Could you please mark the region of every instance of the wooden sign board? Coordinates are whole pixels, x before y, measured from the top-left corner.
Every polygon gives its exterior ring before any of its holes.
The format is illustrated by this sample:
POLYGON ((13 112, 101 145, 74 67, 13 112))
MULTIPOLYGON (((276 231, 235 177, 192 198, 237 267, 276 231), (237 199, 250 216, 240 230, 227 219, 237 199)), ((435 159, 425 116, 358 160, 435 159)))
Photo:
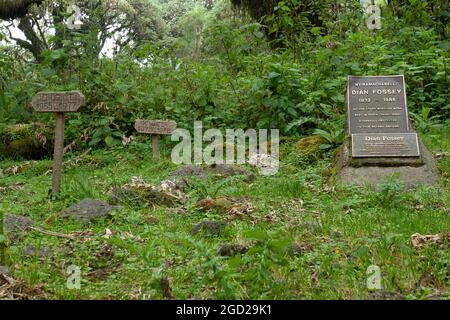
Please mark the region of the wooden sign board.
POLYGON ((135 128, 138 132, 147 134, 151 134, 152 139, 152 143, 153 157, 155 160, 159 160, 160 156, 159 149, 159 144, 158 135, 171 135, 175 131, 177 127, 177 123, 175 121, 153 120, 136 120, 135 124, 135 128))
POLYGON ((65 114, 67 112, 74 112, 78 111, 80 107, 84 105, 85 101, 84 95, 78 91, 70 91, 68 92, 41 92, 35 95, 32 100, 32 106, 36 112, 56 113, 55 141, 54 148, 54 161, 52 173, 52 194, 56 194, 60 192, 61 181, 62 163, 64 152, 64 136, 65 114))
POLYGON ((72 91, 68 92, 42 92, 35 95, 32 100, 32 106, 36 112, 51 112, 55 113, 59 112, 63 113, 68 112, 77 112, 81 106, 83 106, 85 102, 85 97, 81 92, 77 91, 72 91))
POLYGON ((157 135, 170 135, 175 131, 177 127, 177 123, 174 121, 152 120, 137 120, 135 124, 135 128, 138 132, 143 133, 157 135))

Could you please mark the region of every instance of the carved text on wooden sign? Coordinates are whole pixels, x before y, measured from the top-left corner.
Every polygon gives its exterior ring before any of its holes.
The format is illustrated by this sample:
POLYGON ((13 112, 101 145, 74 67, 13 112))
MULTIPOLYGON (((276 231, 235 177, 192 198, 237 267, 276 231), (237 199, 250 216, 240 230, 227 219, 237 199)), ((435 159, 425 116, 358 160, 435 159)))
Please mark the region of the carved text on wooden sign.
POLYGON ((32 106, 36 112, 76 112, 80 107, 84 105, 85 101, 85 97, 81 92, 77 91, 72 91, 70 92, 41 92, 35 95, 32 100, 32 106))
POLYGON ((175 131, 177 127, 177 123, 174 121, 152 120, 137 120, 135 124, 135 128, 138 132, 143 133, 149 134, 166 135, 170 135, 175 131))

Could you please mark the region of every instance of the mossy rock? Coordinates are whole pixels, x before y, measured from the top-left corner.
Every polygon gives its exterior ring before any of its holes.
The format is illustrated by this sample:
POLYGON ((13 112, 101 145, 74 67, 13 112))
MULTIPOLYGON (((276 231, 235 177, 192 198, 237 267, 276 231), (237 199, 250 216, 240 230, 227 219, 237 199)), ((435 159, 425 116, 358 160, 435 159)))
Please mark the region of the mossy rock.
POLYGON ((53 141, 51 129, 44 124, 34 123, 29 124, 17 124, 4 127, 0 134, 0 155, 7 158, 39 159, 41 159, 50 154, 53 146, 53 141))
POLYGON ((303 158, 311 160, 316 159, 320 156, 321 152, 320 146, 324 144, 327 144, 327 141, 323 138, 319 136, 311 136, 300 139, 295 145, 295 149, 303 158))

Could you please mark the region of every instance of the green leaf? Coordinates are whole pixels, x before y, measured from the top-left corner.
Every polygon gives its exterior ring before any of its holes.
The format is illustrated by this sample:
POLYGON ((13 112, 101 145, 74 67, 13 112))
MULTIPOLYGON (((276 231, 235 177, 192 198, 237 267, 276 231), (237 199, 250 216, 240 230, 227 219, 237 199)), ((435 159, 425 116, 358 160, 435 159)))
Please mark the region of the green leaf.
POLYGON ((248 238, 249 239, 263 241, 266 239, 267 239, 267 234, 265 231, 261 230, 248 230, 244 232, 244 236, 248 238))
POLYGON ((332 148, 332 145, 328 144, 321 144, 319 147, 319 149, 324 150, 326 150, 332 148))
POLYGON ((105 138, 105 141, 106 145, 110 147, 116 145, 116 140, 111 136, 109 136, 105 138))

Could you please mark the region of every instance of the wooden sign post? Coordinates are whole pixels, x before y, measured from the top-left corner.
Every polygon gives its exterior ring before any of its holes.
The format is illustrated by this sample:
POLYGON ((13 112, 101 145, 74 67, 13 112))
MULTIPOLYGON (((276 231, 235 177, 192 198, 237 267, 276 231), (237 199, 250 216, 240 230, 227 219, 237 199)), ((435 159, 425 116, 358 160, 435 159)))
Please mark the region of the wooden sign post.
POLYGON ((142 133, 151 134, 152 136, 152 142, 153 160, 160 160, 159 145, 159 135, 170 135, 176 130, 177 124, 175 121, 151 120, 137 120, 135 124, 135 128, 138 132, 142 133))
POLYGON ((33 97, 32 102, 33 109, 37 112, 56 113, 55 143, 54 150, 54 162, 52 174, 52 194, 56 194, 60 191, 61 179, 62 163, 64 151, 64 132, 65 112, 77 112, 80 107, 84 105, 85 101, 85 97, 81 92, 75 91, 69 92, 43 92, 39 93, 33 97))

